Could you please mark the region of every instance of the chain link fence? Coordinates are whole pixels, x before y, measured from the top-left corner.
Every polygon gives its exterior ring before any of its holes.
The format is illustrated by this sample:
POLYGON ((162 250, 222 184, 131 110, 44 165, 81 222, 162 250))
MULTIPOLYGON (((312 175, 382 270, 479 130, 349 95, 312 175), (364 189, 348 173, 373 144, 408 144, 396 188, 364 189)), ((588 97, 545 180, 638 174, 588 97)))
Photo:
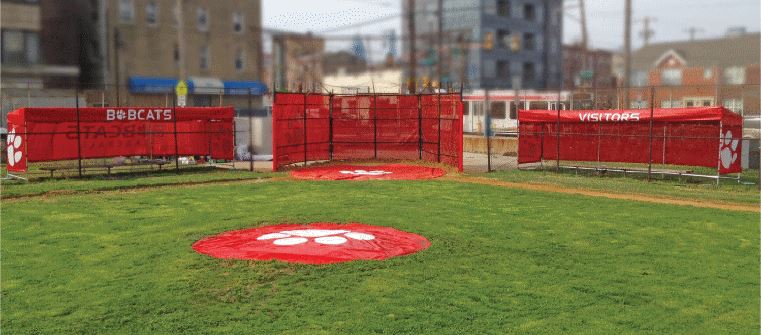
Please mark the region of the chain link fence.
MULTIPOLYGON (((716 177, 721 158, 716 155, 716 165, 709 167, 696 164, 670 164, 668 156, 676 150, 688 150, 691 143, 704 145, 707 140, 720 149, 729 148, 731 152, 729 160, 737 159, 750 174, 759 167, 759 129, 761 129, 759 85, 712 85, 708 86, 671 86, 616 88, 605 89, 591 88, 543 92, 524 90, 516 92, 495 90, 466 93, 464 101, 465 109, 464 161, 465 171, 480 172, 522 169, 548 169, 600 174, 613 173, 637 175, 647 175, 651 178, 666 178, 670 175, 687 178, 697 176, 716 177), (742 136, 736 133, 729 136, 716 132, 709 135, 698 131, 666 126, 657 126, 643 134, 636 135, 653 139, 652 157, 634 159, 630 162, 619 162, 607 159, 596 150, 594 155, 583 160, 564 160, 562 153, 559 159, 543 159, 533 164, 518 164, 519 139, 521 135, 518 120, 521 110, 561 111, 565 115, 578 111, 636 110, 647 116, 652 109, 662 109, 666 113, 688 107, 724 107, 742 117, 742 136), (722 140, 729 143, 720 147, 722 140)), ((615 127, 603 129, 598 127, 576 134, 570 130, 560 130, 560 144, 567 136, 578 135, 588 144, 598 145, 602 140, 621 141, 620 150, 626 151, 626 139, 635 135, 624 135, 615 127)), ((741 175, 732 175, 735 180, 741 175)), ((580 150, 570 148, 562 150, 580 150)))

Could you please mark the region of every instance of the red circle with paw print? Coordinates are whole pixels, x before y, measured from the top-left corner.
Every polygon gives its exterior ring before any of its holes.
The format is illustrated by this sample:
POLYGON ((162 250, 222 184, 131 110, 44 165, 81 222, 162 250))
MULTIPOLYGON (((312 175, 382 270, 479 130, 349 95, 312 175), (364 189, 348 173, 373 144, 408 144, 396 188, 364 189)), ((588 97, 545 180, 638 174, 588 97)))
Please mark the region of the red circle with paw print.
POLYGON ((437 178, 445 175, 445 171, 439 168, 399 164, 387 164, 385 165, 364 166, 358 165, 342 165, 328 166, 310 167, 292 171, 291 176, 297 179, 320 180, 407 180, 430 179, 437 178))
POLYGON ((373 226, 356 223, 345 224, 327 223, 315 223, 307 225, 285 224, 240 230, 226 232, 215 236, 208 237, 194 243, 192 247, 196 252, 217 258, 253 260, 278 260, 287 262, 311 264, 325 264, 359 260, 381 260, 393 257, 410 254, 426 249, 430 246, 430 242, 422 236, 388 227, 373 226))

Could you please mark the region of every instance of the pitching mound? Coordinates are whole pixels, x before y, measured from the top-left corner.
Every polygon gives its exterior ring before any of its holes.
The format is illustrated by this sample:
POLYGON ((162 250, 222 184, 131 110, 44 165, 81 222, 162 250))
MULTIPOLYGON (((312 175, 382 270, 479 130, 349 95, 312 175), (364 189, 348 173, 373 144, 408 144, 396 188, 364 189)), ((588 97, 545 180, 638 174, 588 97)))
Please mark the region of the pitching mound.
POLYGON ((425 237, 387 227, 372 226, 356 223, 346 224, 324 223, 315 223, 307 225, 286 224, 226 232, 218 235, 202 239, 192 245, 194 251, 217 258, 255 260, 278 260, 287 262, 311 264, 324 264, 360 260, 380 260, 413 253, 429 248, 430 243, 425 237))
POLYGON ((407 180, 430 179, 437 178, 445 175, 445 171, 441 169, 429 167, 397 164, 388 164, 390 165, 367 166, 342 165, 334 166, 315 167, 299 169, 291 172, 291 176, 298 179, 319 180, 407 180))

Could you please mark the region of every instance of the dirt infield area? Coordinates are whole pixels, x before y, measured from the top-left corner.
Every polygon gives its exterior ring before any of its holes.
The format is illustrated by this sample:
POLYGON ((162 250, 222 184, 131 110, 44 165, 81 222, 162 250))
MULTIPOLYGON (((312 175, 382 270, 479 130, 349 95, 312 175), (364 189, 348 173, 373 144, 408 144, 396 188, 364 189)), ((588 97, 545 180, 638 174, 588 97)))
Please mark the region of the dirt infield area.
POLYGON ((716 202, 711 201, 676 199, 667 197, 652 196, 643 194, 621 193, 615 193, 589 190, 552 185, 508 182, 495 179, 481 177, 459 176, 452 176, 443 179, 450 181, 479 184, 533 191, 548 192, 610 198, 611 199, 627 200, 654 203, 717 209, 747 212, 759 212, 759 205, 737 204, 716 202))

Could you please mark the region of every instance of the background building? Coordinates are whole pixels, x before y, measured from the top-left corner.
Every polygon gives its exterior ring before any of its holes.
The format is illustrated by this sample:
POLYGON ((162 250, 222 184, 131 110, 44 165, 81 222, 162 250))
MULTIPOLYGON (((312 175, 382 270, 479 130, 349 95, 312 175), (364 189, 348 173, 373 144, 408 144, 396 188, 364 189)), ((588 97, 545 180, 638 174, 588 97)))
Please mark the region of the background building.
POLYGON ((589 50, 585 49, 579 45, 567 45, 563 47, 563 89, 588 88, 603 89, 616 87, 616 80, 613 74, 613 53, 605 50, 589 50))
MULTIPOLYGON (((514 88, 543 89, 560 87, 562 77, 562 0, 443 0, 443 6, 441 23, 443 32, 442 55, 438 58, 438 1, 417 1, 414 9, 415 25, 417 71, 418 87, 438 80, 437 67, 439 60, 444 70, 441 75, 441 82, 458 84, 463 81, 468 88, 514 88)), ((405 5, 403 42, 405 53, 410 53, 409 10, 405 5)))
POLYGON ((2 51, 0 58, 2 65, 0 87, 6 90, 13 89, 41 89, 47 87, 62 86, 66 84, 75 84, 79 79, 79 65, 75 62, 70 62, 51 56, 57 49, 55 38, 50 38, 49 32, 66 30, 59 27, 51 27, 43 24, 53 13, 49 10, 43 11, 41 1, 33 0, 22 1, 2 0, 0 4, 0 29, 2 33, 0 40, 2 51))
MULTIPOLYGON (((724 106, 743 115, 759 115, 759 94, 758 87, 761 74, 758 63, 761 56, 761 33, 746 33, 741 30, 734 30, 722 38, 649 44, 633 53, 632 63, 633 73, 630 83, 633 87, 650 86, 657 86, 655 100, 656 107, 724 106)), ((649 93, 642 90, 631 90, 630 95, 630 107, 640 108, 648 106, 649 93)))
POLYGON ((259 0, 181 0, 169 1, 147 0, 101 0, 97 25, 104 50, 104 82, 108 85, 127 85, 126 101, 119 96, 120 104, 147 104, 158 100, 156 96, 173 92, 178 79, 187 79, 191 95, 188 105, 205 106, 223 104, 240 106, 250 104, 252 94, 258 103, 262 94, 266 93, 266 85, 260 81, 262 72, 261 5, 259 0))
POLYGON ((280 91, 305 91, 318 92, 323 91, 322 84, 323 72, 322 68, 325 43, 323 39, 311 34, 280 33, 272 35, 273 51, 273 58, 272 63, 275 88, 280 91))

